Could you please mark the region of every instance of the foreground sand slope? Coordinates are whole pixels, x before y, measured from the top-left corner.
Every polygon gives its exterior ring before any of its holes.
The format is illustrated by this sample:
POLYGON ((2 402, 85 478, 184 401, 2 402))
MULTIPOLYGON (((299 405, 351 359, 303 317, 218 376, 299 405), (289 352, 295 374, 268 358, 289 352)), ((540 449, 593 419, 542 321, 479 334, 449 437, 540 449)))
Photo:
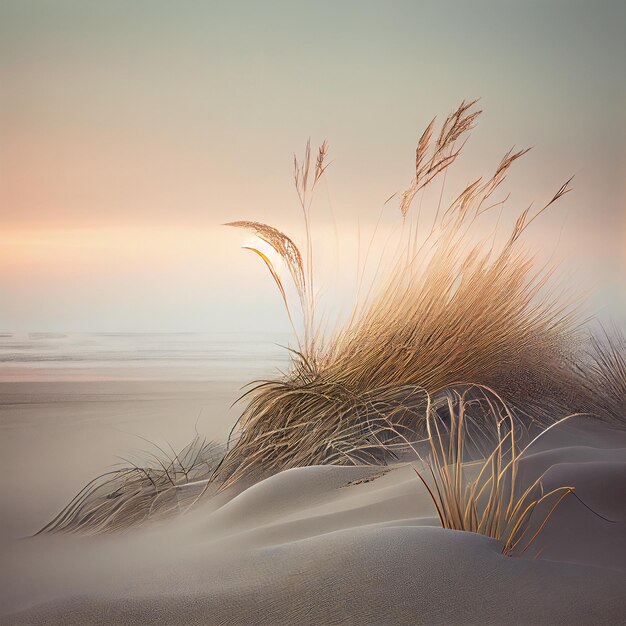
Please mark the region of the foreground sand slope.
POLYGON ((248 489, 217 510, 209 501, 179 518, 112 537, 46 537, 13 545, 8 552, 10 574, 2 581, 4 624, 237 624, 620 624, 626 621, 626 494, 625 490, 626 434, 605 428, 603 438, 583 425, 574 425, 558 438, 543 443, 526 461, 523 471, 530 476, 546 471, 545 482, 572 484, 595 513, 573 498, 557 511, 537 546, 523 558, 502 557, 498 542, 478 535, 440 529, 433 508, 410 466, 402 465, 385 472, 377 468, 312 467, 283 472, 248 489))

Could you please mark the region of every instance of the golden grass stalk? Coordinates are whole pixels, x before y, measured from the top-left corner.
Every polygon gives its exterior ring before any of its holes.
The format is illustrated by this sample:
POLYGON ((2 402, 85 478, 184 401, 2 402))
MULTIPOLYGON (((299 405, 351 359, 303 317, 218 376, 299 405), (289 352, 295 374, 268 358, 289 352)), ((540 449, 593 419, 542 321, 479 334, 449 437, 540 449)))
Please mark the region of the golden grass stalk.
POLYGON ((294 154, 294 183, 303 214, 305 226, 306 242, 305 254, 303 255, 292 239, 283 232, 266 224, 250 221, 235 221, 224 225, 250 230, 271 246, 282 259, 287 267, 298 296, 304 329, 304 338, 300 340, 294 322, 285 287, 278 271, 267 256, 254 247, 244 247, 259 255, 267 267, 279 290, 300 347, 313 359, 315 348, 315 302, 313 264, 313 251, 310 212, 314 189, 329 165, 327 159, 329 147, 325 140, 319 148, 317 153, 312 181, 310 176, 312 163, 311 144, 308 140, 305 147, 304 157, 300 161, 294 154))
POLYGON ((415 165, 415 176, 410 185, 402 195, 400 205, 401 216, 406 217, 416 194, 430 183, 456 160, 461 151, 461 147, 455 149, 455 142, 473 128, 475 122, 482 111, 471 111, 477 100, 469 102, 463 101, 457 109, 447 117, 442 125, 438 136, 432 146, 432 139, 436 117, 431 121, 422 134, 416 148, 415 165))
POLYGON ((299 249, 293 241, 284 233, 273 227, 262 223, 250 221, 236 221, 224 224, 228 226, 247 229, 254 233, 262 240, 271 246, 284 261, 288 269, 299 297, 304 304, 306 298, 306 292, 307 288, 305 279, 303 259, 299 249))

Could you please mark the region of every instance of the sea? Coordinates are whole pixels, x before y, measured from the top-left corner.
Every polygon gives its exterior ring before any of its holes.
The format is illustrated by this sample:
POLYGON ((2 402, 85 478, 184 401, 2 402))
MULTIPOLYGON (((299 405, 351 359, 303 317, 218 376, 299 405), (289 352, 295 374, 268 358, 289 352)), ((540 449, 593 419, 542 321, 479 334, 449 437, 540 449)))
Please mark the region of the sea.
POLYGON ((284 333, 65 333, 32 332, 28 333, 0 333, 0 381, 44 381, 151 380, 164 378, 168 380, 214 380, 255 378, 275 375, 288 366, 290 334, 284 333))

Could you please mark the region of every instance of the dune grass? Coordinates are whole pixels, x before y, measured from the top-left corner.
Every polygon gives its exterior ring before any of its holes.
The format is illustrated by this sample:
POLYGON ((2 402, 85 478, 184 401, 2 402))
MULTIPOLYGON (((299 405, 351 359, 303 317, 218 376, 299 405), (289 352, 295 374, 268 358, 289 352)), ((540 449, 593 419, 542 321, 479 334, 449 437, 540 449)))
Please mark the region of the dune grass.
MULTIPOLYGON (((423 462, 424 469, 416 473, 431 497, 443 528, 473 532, 494 538, 502 542, 502 552, 506 555, 522 555, 527 551, 562 500, 575 490, 572 486, 563 486, 544 492, 541 476, 528 485, 520 485, 518 478, 519 461, 540 434, 520 449, 516 433, 520 427, 506 403, 490 390, 479 389, 479 394, 467 397, 472 388, 461 391, 455 391, 448 396, 448 421, 443 423, 436 411, 427 410, 426 419, 430 452, 423 462), (468 462, 465 451, 473 423, 467 412, 473 405, 478 405, 485 421, 493 420, 491 431, 494 437, 491 450, 475 463, 468 462)), ((549 429, 560 423, 556 421, 549 429)))
MULTIPOLYGON (((352 455, 337 452, 352 443, 360 450, 381 435, 398 441, 398 426, 421 435, 425 427, 424 401, 413 402, 422 393, 432 398, 458 385, 473 384, 492 389, 529 420, 549 424, 555 417, 588 408, 591 396, 576 365, 581 330, 574 310, 549 294, 550 270, 536 270, 521 241, 528 226, 569 190, 569 180, 543 205, 532 213, 527 209, 521 211, 508 237, 498 246, 487 240, 473 244, 472 237, 483 215, 500 209, 503 201, 495 197, 512 165, 528 151, 509 149, 490 176, 474 180, 440 208, 423 238, 424 222, 410 219, 414 198, 457 162, 468 134, 480 115, 475 102, 463 103, 435 130, 435 119, 427 126, 417 145, 414 178, 400 198, 399 217, 403 222, 405 244, 387 275, 378 275, 365 300, 357 304, 346 324, 327 336, 316 325, 315 300, 313 296, 310 225, 308 213, 313 187, 306 183, 324 176, 327 143, 319 152, 314 175, 309 175, 311 154, 308 144, 303 162, 296 165, 296 184, 305 215, 307 242, 305 254, 291 254, 292 239, 281 233, 281 239, 290 241, 288 255, 272 227, 249 222, 237 222, 229 225, 251 229, 268 243, 285 262, 294 281, 305 330, 292 354, 291 371, 282 379, 262 382, 247 392, 235 442, 216 471, 216 479, 226 486, 251 472, 265 473, 322 462, 349 462, 352 455)), ((287 293, 278 269, 265 259, 284 299, 287 293)))
POLYGON ((548 427, 562 416, 583 411, 618 424, 626 424, 626 341, 622 338, 593 339, 588 349, 584 347, 584 330, 574 308, 551 294, 551 270, 535 266, 523 243, 528 227, 569 191, 569 180, 536 210, 518 211, 512 229, 498 242, 481 230, 484 217, 503 210, 508 196, 501 189, 509 170, 528 150, 508 150, 489 176, 474 180, 445 202, 442 190, 431 222, 422 216, 421 196, 459 160, 468 135, 481 115, 474 102, 463 102, 438 126, 431 120, 419 139, 415 155, 415 173, 405 192, 399 195, 398 217, 402 230, 402 244, 381 260, 370 285, 361 290, 348 319, 334 331, 324 332, 318 320, 311 213, 315 191, 328 167, 329 146, 325 141, 314 155, 308 142, 302 159, 294 158, 294 181, 305 227, 305 242, 301 249, 290 236, 272 226, 254 221, 235 221, 227 225, 252 232, 276 253, 272 257, 255 244, 245 247, 263 261, 279 291, 295 334, 290 370, 280 378, 257 382, 240 398, 245 407, 232 432, 224 455, 206 449, 199 457, 211 460, 181 472, 177 460, 161 461, 151 468, 129 467, 107 474, 87 486, 45 530, 111 529, 179 509, 182 495, 187 506, 207 492, 227 489, 239 481, 247 483, 289 468, 321 464, 385 464, 414 453, 425 441, 431 448, 432 491, 444 526, 480 532, 503 539, 506 553, 526 544, 530 515, 562 497, 569 488, 543 495, 539 483, 519 494, 516 471, 518 452, 512 413, 520 424, 548 427), (477 483, 460 470, 463 449, 495 442, 491 449, 482 447, 486 461, 477 483), (448 427, 447 437, 457 445, 443 449, 441 425, 448 427), (472 436, 463 440, 469 422, 473 424, 472 436))
POLYGON ((622 330, 615 326, 608 330, 602 327, 600 331, 591 335, 588 353, 591 361, 583 365, 584 369, 582 373, 595 400, 595 414, 610 417, 615 424, 626 424, 626 336, 622 330))
POLYGON ((149 459, 141 464, 126 460, 118 468, 105 473, 90 481, 55 518, 40 530, 37 534, 48 532, 88 532, 93 533, 125 529, 149 519, 161 518, 186 509, 205 488, 208 480, 223 454, 223 447, 216 443, 197 436, 180 452, 169 452, 157 446, 155 452, 145 454, 149 459))

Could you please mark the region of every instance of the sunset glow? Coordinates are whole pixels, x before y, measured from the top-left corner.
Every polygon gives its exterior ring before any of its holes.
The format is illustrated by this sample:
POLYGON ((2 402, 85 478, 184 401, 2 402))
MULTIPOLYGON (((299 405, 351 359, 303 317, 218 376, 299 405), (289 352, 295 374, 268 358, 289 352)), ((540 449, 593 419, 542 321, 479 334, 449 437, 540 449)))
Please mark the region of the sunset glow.
MULTIPOLYGON (((68 330, 101 324, 109 328, 135 328, 145 322, 157 328, 219 329, 237 319, 245 325, 266 322, 289 328, 278 312, 271 291, 258 288, 267 279, 258 263, 239 249, 240 237, 219 225, 234 219, 256 219, 278 225, 300 242, 303 228, 292 180, 292 158, 310 135, 314 144, 328 138, 331 164, 312 209, 312 222, 321 240, 317 259, 340 258, 348 273, 341 284, 352 281, 357 230, 366 242, 377 220, 382 203, 409 183, 417 132, 435 114, 447 111, 463 97, 482 96, 484 124, 468 145, 462 167, 445 182, 450 191, 496 166, 503 146, 535 146, 511 176, 511 209, 548 199, 558 185, 575 173, 574 192, 530 236, 540 252, 557 240, 556 257, 577 258, 583 279, 606 307, 618 306, 605 296, 624 273, 626 240, 624 121, 617 91, 622 90, 619 21, 584 6, 564 13, 547 6, 542 24, 532 24, 522 7, 491 7, 490 29, 469 6, 458 5, 454 24, 433 4, 398 4, 394 12, 366 2, 357 13, 333 2, 304 8, 277 1, 269 11, 252 4, 243 23, 234 4, 190 2, 183 10, 163 3, 139 3, 131 13, 117 2, 82 7, 62 2, 43 10, 30 3, 4 2, 0 24, 0 77, 3 83, 0 155, 0 329, 28 326, 68 330), (531 27, 536 39, 522 56, 509 51, 522 41, 531 27), (442 50, 436 35, 444 25, 450 41, 442 50), (45 296, 58 310, 34 306, 45 296), (434 49, 440 50, 436 65, 427 62, 434 49), (129 296, 146 306, 127 307, 129 296), (494 81, 494 57, 501 70, 494 81), (310 35, 301 41, 302 24, 310 35), (110 299, 105 307, 98 293, 110 299)), ((391 202, 384 211, 387 224, 393 224, 398 203, 391 202)))

